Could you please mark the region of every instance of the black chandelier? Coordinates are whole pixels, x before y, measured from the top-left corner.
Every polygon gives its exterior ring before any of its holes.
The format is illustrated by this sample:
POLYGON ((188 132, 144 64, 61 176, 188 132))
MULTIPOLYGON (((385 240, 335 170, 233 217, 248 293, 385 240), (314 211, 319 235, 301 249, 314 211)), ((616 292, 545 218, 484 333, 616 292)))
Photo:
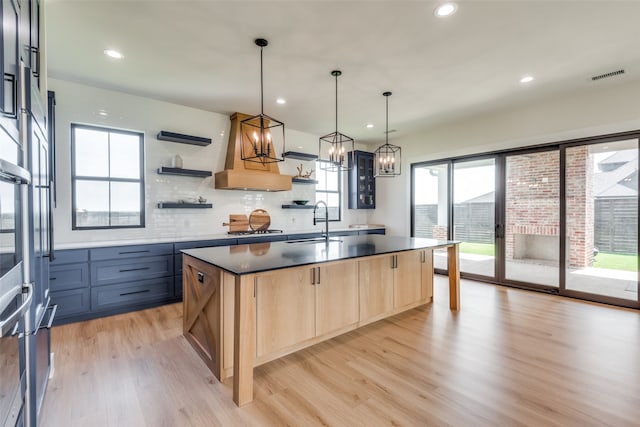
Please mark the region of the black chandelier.
POLYGON ((268 41, 261 38, 255 39, 255 44, 260 47, 260 91, 261 113, 258 115, 250 117, 241 121, 241 128, 242 142, 241 159, 247 161, 265 164, 284 161, 284 157, 278 157, 275 146, 281 144, 282 148, 280 153, 285 153, 285 137, 284 124, 278 120, 264 114, 263 70, 263 48, 268 45, 268 41))
POLYGON ((336 106, 335 111, 336 117, 335 122, 336 126, 334 132, 319 138, 319 165, 320 169, 328 171, 344 171, 350 169, 353 163, 352 159, 354 148, 354 140, 338 131, 338 78, 342 73, 338 70, 334 70, 330 74, 335 77, 335 83, 336 91, 335 102, 336 106))
POLYGON ((390 177, 399 176, 401 173, 401 147, 389 144, 388 113, 388 100, 392 93, 387 91, 382 94, 386 99, 386 120, 385 143, 375 151, 375 161, 376 177, 390 177))

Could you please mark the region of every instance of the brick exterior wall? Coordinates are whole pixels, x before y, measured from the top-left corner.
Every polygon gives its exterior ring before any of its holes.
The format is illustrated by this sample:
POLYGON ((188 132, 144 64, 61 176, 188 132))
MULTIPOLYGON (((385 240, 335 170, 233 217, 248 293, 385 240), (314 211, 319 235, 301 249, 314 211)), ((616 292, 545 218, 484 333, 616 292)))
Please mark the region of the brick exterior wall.
POLYGON ((553 242, 557 243, 559 232, 559 152, 543 152, 508 157, 507 166, 505 243, 506 247, 506 260, 516 259, 516 240, 523 238, 528 235, 557 237, 555 239, 549 239, 549 250, 557 252, 557 247, 553 249, 553 242))
MULTIPOLYGON (((517 239, 526 239, 526 236, 547 236, 556 238, 548 239, 546 245, 551 253, 557 254, 559 230, 559 152, 543 152, 508 157, 507 165, 506 238, 506 260, 517 259, 516 246, 524 244, 517 239)), ((583 267, 592 265, 594 240, 593 161, 586 146, 572 148, 567 151, 566 180, 567 210, 567 233, 569 260, 569 267, 583 267)))
POLYGON ((567 231, 568 255, 569 268, 591 266, 593 262, 594 232, 594 220, 593 173, 593 159, 589 154, 587 146, 567 148, 566 169, 567 173, 566 180, 567 231))

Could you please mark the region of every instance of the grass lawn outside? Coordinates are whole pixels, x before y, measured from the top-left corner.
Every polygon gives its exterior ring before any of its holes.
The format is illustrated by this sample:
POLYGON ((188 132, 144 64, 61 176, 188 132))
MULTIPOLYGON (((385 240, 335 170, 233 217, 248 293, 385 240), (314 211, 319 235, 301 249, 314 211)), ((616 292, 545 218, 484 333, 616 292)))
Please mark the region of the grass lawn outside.
MULTIPOLYGON (((638 271, 638 257, 634 255, 630 255, 606 253, 601 252, 594 257, 593 267, 607 269, 629 271, 638 271)), ((460 245, 460 252, 464 253, 491 256, 495 256, 495 245, 493 244, 462 242, 460 245)))
POLYGON ((463 253, 476 254, 480 255, 495 256, 495 245, 493 244, 476 243, 466 242, 462 242, 460 245, 460 252, 463 253))
POLYGON ((634 255, 630 255, 606 253, 601 252, 594 257, 593 267, 598 268, 603 268, 616 270, 633 271, 638 271, 638 258, 634 255))

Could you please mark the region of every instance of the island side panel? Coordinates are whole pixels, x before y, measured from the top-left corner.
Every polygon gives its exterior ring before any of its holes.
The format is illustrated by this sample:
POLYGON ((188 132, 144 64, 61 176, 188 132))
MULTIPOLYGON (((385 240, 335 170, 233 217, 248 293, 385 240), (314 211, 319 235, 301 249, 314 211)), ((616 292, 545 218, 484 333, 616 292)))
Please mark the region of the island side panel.
POLYGON ((235 277, 234 333, 233 400, 239 406, 249 403, 253 400, 253 370, 256 351, 256 322, 255 289, 255 275, 243 275, 235 277))
POLYGON ((459 244, 454 244, 447 247, 448 257, 448 264, 449 286, 450 310, 460 310, 460 278, 459 255, 459 244))
POLYGON ((223 378, 221 354, 222 322, 221 315, 222 311, 222 271, 211 265, 189 256, 183 254, 183 334, 212 372, 219 380, 223 378))

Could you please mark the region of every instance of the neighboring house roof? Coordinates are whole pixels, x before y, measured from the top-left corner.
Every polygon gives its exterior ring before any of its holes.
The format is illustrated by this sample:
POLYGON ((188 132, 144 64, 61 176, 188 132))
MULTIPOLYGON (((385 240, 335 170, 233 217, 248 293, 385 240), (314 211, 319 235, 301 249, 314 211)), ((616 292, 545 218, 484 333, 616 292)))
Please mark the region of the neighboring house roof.
POLYGON ((637 191, 627 185, 621 184, 625 179, 633 175, 637 170, 637 163, 638 155, 636 150, 623 150, 614 153, 597 164, 602 165, 607 165, 620 164, 620 166, 610 171, 595 173, 593 184, 594 197, 629 197, 637 195, 637 191))
POLYGON ((630 197, 635 197, 638 193, 633 189, 628 187, 620 184, 617 184, 613 186, 596 195, 596 197, 601 198, 609 198, 630 197))

